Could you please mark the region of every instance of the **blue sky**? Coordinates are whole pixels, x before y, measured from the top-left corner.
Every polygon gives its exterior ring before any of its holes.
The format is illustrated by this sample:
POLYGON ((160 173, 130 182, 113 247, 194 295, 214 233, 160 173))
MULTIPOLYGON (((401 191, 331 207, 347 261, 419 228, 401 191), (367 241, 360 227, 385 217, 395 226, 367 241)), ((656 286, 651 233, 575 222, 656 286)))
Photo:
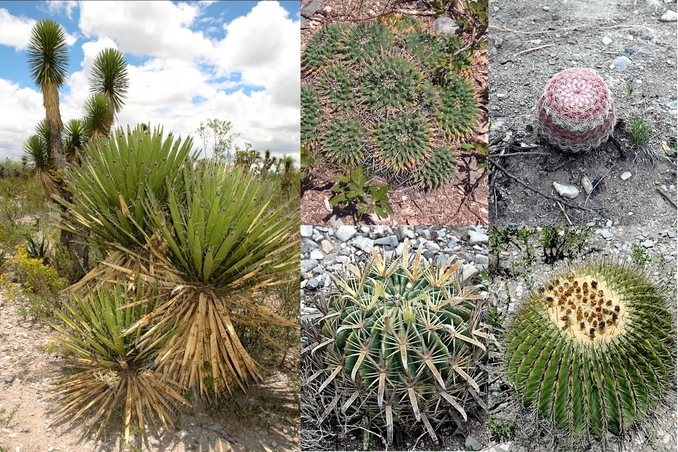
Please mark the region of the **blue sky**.
POLYGON ((242 147, 246 141, 259 151, 270 149, 274 155, 297 155, 299 148, 299 1, 263 2, 55 2, 0 2, 0 159, 22 157, 22 144, 34 131, 35 126, 45 115, 40 91, 28 74, 26 50, 33 24, 43 18, 52 18, 64 27, 69 47, 69 73, 67 82, 60 90, 60 107, 63 121, 81 117, 85 101, 89 94, 88 78, 95 57, 103 48, 114 47, 124 53, 131 85, 115 126, 148 122, 185 136, 191 134, 198 148, 203 145, 195 132, 201 122, 213 117, 232 122, 232 131, 241 135, 235 142, 242 147))

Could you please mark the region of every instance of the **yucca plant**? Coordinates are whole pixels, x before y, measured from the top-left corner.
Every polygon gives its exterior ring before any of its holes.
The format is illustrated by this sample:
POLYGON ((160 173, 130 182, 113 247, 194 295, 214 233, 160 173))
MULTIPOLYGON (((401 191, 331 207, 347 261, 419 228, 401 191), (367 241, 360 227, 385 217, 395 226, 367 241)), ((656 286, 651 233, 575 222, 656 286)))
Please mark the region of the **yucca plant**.
POLYGON ((604 262, 581 265, 553 277, 523 304, 511 325, 506 340, 506 363, 508 375, 525 407, 536 407, 540 416, 573 440, 591 433, 602 438, 608 431, 618 436, 640 422, 650 413, 664 395, 669 382, 675 378, 676 346, 675 320, 667 308, 667 303, 643 274, 631 267, 604 262))
POLYGON ((370 262, 360 266, 346 265, 349 273, 347 277, 331 276, 339 291, 329 296, 319 327, 318 343, 308 346, 305 359, 320 368, 307 383, 321 376, 324 382, 316 389, 320 398, 325 392, 331 401, 320 418, 320 423, 333 411, 347 422, 369 415, 372 428, 385 429, 387 442, 392 443, 395 425, 410 431, 419 421, 423 424, 433 440, 437 441, 434 425, 456 418, 467 419, 469 410, 476 407, 486 408, 484 390, 487 376, 482 363, 486 355, 486 334, 481 323, 481 296, 476 294, 477 286, 464 286, 459 270, 462 263, 450 259, 442 265, 424 264, 422 257, 422 246, 413 257, 406 241, 402 257, 390 260, 373 249, 370 262))
POLYGON ((91 141, 95 142, 101 137, 107 137, 114 121, 114 106, 106 95, 99 93, 95 93, 86 100, 84 116, 84 129, 86 134, 91 141))
POLYGON ((104 426, 117 408, 121 407, 125 442, 129 441, 130 430, 134 424, 143 431, 147 420, 156 428, 158 418, 166 428, 173 425, 174 410, 178 403, 189 404, 180 394, 182 386, 154 367, 159 350, 169 338, 181 331, 180 326, 173 330, 159 328, 135 327, 129 328, 152 309, 153 300, 143 300, 140 280, 132 294, 124 287, 117 285, 110 289, 105 284, 89 294, 86 300, 74 295, 70 303, 64 301, 62 310, 55 312, 61 323, 51 324, 56 333, 54 338, 56 345, 65 351, 72 374, 56 383, 52 397, 60 401, 54 411, 54 423, 66 421, 70 424, 85 417, 89 428, 93 428, 100 420, 104 426), (144 342, 139 341, 142 336, 148 339, 144 342))
MULTIPOLYGON (((48 199, 59 192, 54 180, 50 174, 50 157, 49 138, 46 139, 44 135, 40 133, 40 127, 38 127, 38 133, 29 137, 23 144, 24 153, 28 158, 35 166, 35 179, 43 189, 48 199)), ((48 131, 45 127, 43 130, 48 131)), ((44 121, 41 123, 44 125, 44 121)))
MULTIPOLYGON (((245 389, 249 382, 259 380, 261 376, 256 363, 242 345, 233 325, 238 324, 257 329, 265 336, 264 326, 272 324, 295 327, 291 322, 278 315, 260 301, 266 288, 282 283, 299 269, 298 217, 286 204, 272 208, 270 188, 259 178, 236 167, 227 167, 216 163, 202 162, 199 168, 186 167, 182 174, 185 190, 177 191, 168 182, 167 215, 164 202, 152 196, 146 200, 144 214, 155 232, 147 241, 156 260, 155 273, 146 275, 162 287, 166 296, 141 323, 163 328, 181 324, 185 329, 170 340, 162 353, 161 362, 164 369, 181 383, 208 398, 219 398, 235 387, 245 389)), ((152 336, 143 336, 142 343, 150 341, 152 336)))
MULTIPOLYGON (((182 167, 187 160, 195 155, 190 137, 183 141, 171 135, 164 137, 162 127, 147 133, 142 126, 132 129, 128 127, 126 131, 119 127, 111 139, 99 141, 96 146, 91 144, 85 149, 86 158, 81 167, 72 169, 68 175, 68 189, 73 194, 72 203, 63 202, 73 214, 72 222, 83 225, 87 234, 85 238, 93 244, 105 248, 127 252, 146 245, 145 237, 152 235, 151 225, 143 207, 143 200, 152 195, 161 204, 167 199, 168 191, 180 189, 180 185, 173 185, 179 178, 182 167)), ((84 231, 73 224, 64 226, 76 234, 82 235, 84 231)))
POLYGON ((85 125, 83 119, 71 119, 66 125, 64 129, 64 150, 66 158, 69 163, 75 163, 79 164, 81 160, 81 153, 88 140, 85 130, 85 125))

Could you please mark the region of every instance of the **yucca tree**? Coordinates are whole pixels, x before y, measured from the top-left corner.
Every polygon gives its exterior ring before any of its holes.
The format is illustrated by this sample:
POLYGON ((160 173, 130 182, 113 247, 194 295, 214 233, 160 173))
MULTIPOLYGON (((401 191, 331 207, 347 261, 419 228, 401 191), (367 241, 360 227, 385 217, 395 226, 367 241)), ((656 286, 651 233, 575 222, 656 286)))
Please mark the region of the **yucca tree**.
POLYGON ((91 84, 90 92, 94 94, 98 93, 103 94, 111 101, 115 115, 119 112, 124 104, 129 84, 129 79, 127 71, 127 63, 123 55, 119 50, 112 48, 106 48, 99 53, 95 59, 89 80, 91 84))
POLYGON ((80 154, 87 142, 87 136, 85 132, 84 123, 83 119, 72 119, 65 125, 63 140, 66 158, 69 163, 80 164, 80 154))
POLYGON ((48 199, 59 192, 53 179, 48 173, 49 165, 49 141, 39 134, 33 134, 23 144, 24 153, 28 160, 32 161, 35 167, 35 176, 36 180, 44 190, 45 195, 48 199))
POLYGON ((114 120, 114 109, 112 103, 105 94, 97 93, 90 96, 86 101, 85 105, 84 122, 83 126, 84 132, 91 142, 96 143, 102 137, 108 137, 114 120))
MULTIPOLYGON (((293 323, 276 314, 260 301, 269 287, 284 283, 299 270, 298 217, 287 203, 273 209, 270 204, 274 187, 242 169, 213 162, 201 162, 185 168, 183 178, 184 192, 168 187, 169 216, 164 213, 164 204, 150 196, 145 203, 145 216, 153 222, 155 231, 148 240, 155 258, 155 282, 167 289, 168 297, 141 323, 152 322, 161 328, 180 324, 186 328, 170 340, 161 357, 162 364, 173 378, 208 398, 219 398, 237 386, 244 390, 250 381, 262 378, 258 366, 243 346, 234 328, 238 324, 257 329, 263 336, 267 336, 264 327, 273 324, 295 327, 293 323)), ((144 337, 142 343, 151 339, 144 337)))
POLYGON ((122 405, 125 443, 129 441, 130 428, 133 424, 144 430, 145 420, 150 420, 153 426, 157 429, 156 418, 166 427, 173 424, 172 419, 174 408, 177 403, 189 404, 179 393, 182 389, 180 385, 153 367, 158 352, 166 341, 179 331, 137 328, 125 336, 121 334, 153 308, 153 300, 142 300, 142 291, 140 281, 131 293, 119 285, 109 288, 102 286, 90 293, 86 300, 74 295, 72 302, 65 302, 61 311, 55 313, 62 323, 51 325, 57 333, 54 338, 57 345, 64 349, 69 360, 72 374, 58 382, 53 397, 60 401, 55 413, 55 423, 67 419, 70 424, 85 416, 90 429, 100 420, 105 425, 117 407, 122 405), (141 345, 138 340, 144 334, 154 337, 141 345))
POLYGON ((47 125, 50 131, 50 166, 56 170, 63 169, 66 165, 66 161, 61 140, 61 134, 63 127, 59 105, 59 94, 58 89, 66 82, 68 61, 68 53, 64 30, 59 24, 50 19, 42 19, 36 23, 32 29, 27 51, 28 57, 28 65, 31 77, 40 88, 43 96, 43 104, 45 108, 47 125))

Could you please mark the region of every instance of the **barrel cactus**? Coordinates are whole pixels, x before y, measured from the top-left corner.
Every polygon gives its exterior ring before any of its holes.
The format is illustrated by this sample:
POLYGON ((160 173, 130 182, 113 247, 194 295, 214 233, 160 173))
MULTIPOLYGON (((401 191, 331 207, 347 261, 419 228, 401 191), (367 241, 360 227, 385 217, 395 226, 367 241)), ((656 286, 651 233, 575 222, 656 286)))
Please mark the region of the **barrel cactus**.
POLYGON ((309 41, 302 55, 302 144, 306 147, 317 147, 319 156, 337 164, 366 167, 371 174, 378 175, 392 182, 404 181, 430 190, 452 179, 456 170, 457 157, 445 158, 446 164, 431 172, 432 159, 455 152, 473 131, 480 115, 479 101, 473 84, 450 64, 441 66, 440 61, 455 60, 455 53, 464 45, 455 37, 425 33, 421 24, 414 19, 394 15, 372 23, 333 23, 319 30, 309 41), (365 140, 360 143, 360 152, 347 148, 345 154, 335 146, 339 117, 345 126, 348 118, 359 121, 366 131, 365 140), (452 71, 445 77, 440 77, 440 71, 452 71), (422 171, 429 173, 424 178, 417 175, 422 171))
POLYGON ((506 359, 507 373, 526 407, 536 407, 540 417, 546 419, 570 438, 580 438, 591 433, 602 438, 608 431, 618 436, 642 420, 657 404, 674 374, 676 357, 674 320, 665 301, 647 278, 631 267, 608 263, 589 263, 555 276, 543 286, 524 304, 511 324, 507 337, 506 359))
POLYGON ((547 84, 538 103, 538 130, 550 144, 565 152, 577 153, 590 150, 599 146, 611 136, 616 120, 613 96, 602 78, 591 69, 573 68, 559 72, 547 84))
POLYGON ((331 276, 340 292, 330 295, 325 314, 320 323, 321 331, 318 343, 311 352, 321 364, 316 376, 325 375, 318 392, 329 391, 335 401, 335 411, 347 420, 370 416, 372 428, 386 430, 386 441, 391 444, 395 425, 407 430, 422 423, 433 439, 437 441, 434 425, 451 421, 449 417, 466 420, 471 408, 486 408, 483 395, 487 377, 485 367, 479 364, 486 358, 486 335, 480 322, 481 310, 476 286, 463 286, 459 263, 450 259, 442 265, 424 264, 421 246, 414 257, 408 251, 409 245, 406 241, 401 258, 391 259, 373 250, 371 260, 363 266, 348 265, 349 277, 331 276))

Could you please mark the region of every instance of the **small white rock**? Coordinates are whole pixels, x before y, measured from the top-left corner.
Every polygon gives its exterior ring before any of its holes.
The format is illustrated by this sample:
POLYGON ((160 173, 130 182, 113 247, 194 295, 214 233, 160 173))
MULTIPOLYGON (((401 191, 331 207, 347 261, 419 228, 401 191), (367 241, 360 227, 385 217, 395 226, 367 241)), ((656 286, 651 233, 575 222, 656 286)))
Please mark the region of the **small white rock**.
POLYGON ((607 36, 605 36, 602 40, 603 44, 606 46, 613 42, 612 39, 607 36))
POLYGON ((568 198, 573 199, 577 197, 580 191, 576 187, 560 184, 556 182, 553 182, 553 185, 558 194, 564 197, 568 198))
POLYGON ((630 178, 632 175, 629 171, 625 172, 620 176, 623 181, 624 179, 624 181, 630 178))
POLYGON ((325 256, 323 252, 319 250, 313 250, 310 254, 310 258, 313 259, 320 260, 324 259, 325 256))
POLYGON ((660 21, 665 22, 676 22, 678 19, 678 13, 675 13, 677 12, 670 10, 668 10, 661 16, 660 21))
POLYGON ((302 225, 300 228, 300 232, 302 237, 311 237, 313 234, 313 227, 308 225, 302 225))
POLYGON ((593 187, 590 181, 587 176, 583 175, 581 179, 581 184, 583 187, 587 195, 590 195, 593 190, 593 187))

